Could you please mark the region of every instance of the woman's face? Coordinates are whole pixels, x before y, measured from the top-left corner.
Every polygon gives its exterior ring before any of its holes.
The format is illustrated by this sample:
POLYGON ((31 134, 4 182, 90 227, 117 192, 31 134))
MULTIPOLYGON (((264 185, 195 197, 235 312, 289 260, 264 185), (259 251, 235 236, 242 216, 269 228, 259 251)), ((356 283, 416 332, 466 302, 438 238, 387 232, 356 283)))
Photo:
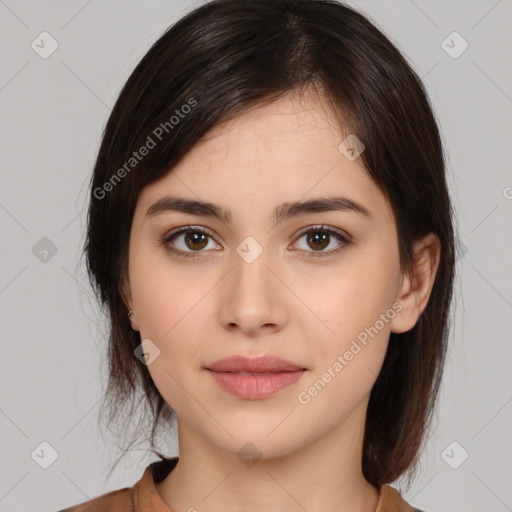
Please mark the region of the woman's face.
POLYGON ((263 457, 281 456, 332 433, 362 431, 369 395, 384 360, 390 332, 399 318, 399 291, 402 284, 395 222, 389 203, 349 149, 339 150, 343 139, 334 120, 316 97, 301 98, 290 94, 277 101, 214 128, 171 172, 142 191, 134 214, 129 249, 129 302, 134 312, 131 323, 140 333, 144 351, 150 354, 147 367, 160 393, 177 414, 182 428, 191 429, 207 442, 235 454, 249 441, 263 457), (215 362, 232 356, 280 358, 296 365, 297 369, 275 365, 243 368, 259 370, 259 375, 242 374, 239 363, 212 371, 215 362), (225 217, 169 209, 172 201, 162 202, 165 198, 204 202, 229 215, 225 217), (288 207, 297 203, 338 198, 339 209, 288 207), (173 231, 190 225, 189 232, 170 236, 173 231))

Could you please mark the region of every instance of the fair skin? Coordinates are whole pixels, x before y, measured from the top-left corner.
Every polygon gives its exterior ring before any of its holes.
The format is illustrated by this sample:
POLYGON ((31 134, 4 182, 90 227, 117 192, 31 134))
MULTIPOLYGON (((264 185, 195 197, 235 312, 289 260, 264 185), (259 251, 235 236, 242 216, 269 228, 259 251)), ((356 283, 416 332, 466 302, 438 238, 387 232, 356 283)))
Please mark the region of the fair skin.
POLYGON ((178 416, 180 458, 177 466, 156 489, 173 512, 186 512, 192 507, 203 512, 225 511, 278 512, 373 512, 380 494, 363 476, 361 462, 364 426, 370 392, 384 361, 390 332, 404 332, 412 328, 428 302, 439 260, 439 242, 432 234, 416 242, 416 265, 411 275, 400 270, 396 226, 392 210, 383 193, 363 169, 360 158, 351 161, 337 148, 343 139, 333 117, 317 97, 291 94, 216 127, 170 172, 141 191, 134 215, 129 246, 129 275, 124 287, 127 306, 135 311, 130 320, 133 328, 159 348, 161 354, 147 367, 158 389, 178 416), (204 367, 219 359, 240 354, 247 356, 274 355, 308 368, 299 381, 262 400, 242 399, 223 390, 204 367), (274 223, 271 212, 279 204, 341 195, 364 206, 369 216, 350 210, 306 213, 274 223), (298 394, 309 389, 349 348, 358 335, 389 311, 393 312, 376 335, 307 403, 298 402, 298 394), (175 196, 217 204, 231 212, 230 221, 173 211, 146 216, 148 209, 163 196, 175 196), (209 236, 179 234, 168 244, 194 258, 169 253, 158 240, 171 231, 186 225, 206 228, 209 236), (264 250, 250 264, 235 250, 249 236, 264 250), (249 441, 262 457, 252 465, 245 464, 236 454, 249 441), (353 241, 345 247, 332 233, 320 244, 323 224, 353 241), (313 233, 300 236, 298 231, 309 226, 313 233))

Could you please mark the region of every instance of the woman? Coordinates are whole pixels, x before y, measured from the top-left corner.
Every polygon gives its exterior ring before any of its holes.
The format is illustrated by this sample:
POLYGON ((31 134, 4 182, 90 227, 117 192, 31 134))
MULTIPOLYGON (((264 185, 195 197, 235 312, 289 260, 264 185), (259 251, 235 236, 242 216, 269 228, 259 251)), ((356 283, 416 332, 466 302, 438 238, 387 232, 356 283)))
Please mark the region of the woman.
POLYGON ((412 477, 436 402, 445 356, 454 271, 454 232, 439 130, 423 84, 388 38, 362 15, 342 3, 325 0, 213 0, 196 9, 174 24, 149 50, 125 84, 107 124, 94 171, 85 250, 91 281, 110 318, 108 406, 111 420, 140 389, 152 415, 151 448, 162 460, 152 463, 134 486, 110 492, 66 511, 287 510, 385 512, 414 510, 390 484, 400 476, 412 477), (154 449, 156 427, 177 420, 180 457, 168 458, 154 449))

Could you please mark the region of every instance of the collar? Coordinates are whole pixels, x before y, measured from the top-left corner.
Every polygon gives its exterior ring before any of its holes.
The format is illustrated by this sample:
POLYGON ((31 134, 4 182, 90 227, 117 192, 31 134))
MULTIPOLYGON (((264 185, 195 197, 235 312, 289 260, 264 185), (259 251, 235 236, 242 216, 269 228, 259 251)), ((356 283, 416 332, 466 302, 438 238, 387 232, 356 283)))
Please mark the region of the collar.
MULTIPOLYGON (((140 480, 131 488, 131 493, 133 512, 172 512, 172 511, 157 492, 155 484, 164 480, 177 464, 179 457, 172 457, 174 458, 164 459, 151 463, 145 470, 140 480)), ((379 500, 375 512, 414 512, 414 509, 404 500, 396 489, 388 485, 382 485, 379 491, 379 500)))

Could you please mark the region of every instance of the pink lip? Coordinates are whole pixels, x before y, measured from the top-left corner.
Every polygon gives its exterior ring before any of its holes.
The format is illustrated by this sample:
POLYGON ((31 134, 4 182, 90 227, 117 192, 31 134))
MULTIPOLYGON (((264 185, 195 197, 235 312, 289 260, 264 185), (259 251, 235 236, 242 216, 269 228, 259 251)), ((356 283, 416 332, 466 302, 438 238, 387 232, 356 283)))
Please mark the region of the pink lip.
POLYGON ((249 358, 242 356, 235 356, 214 362, 206 368, 218 384, 225 390, 239 397, 252 400, 265 398, 275 393, 281 389, 298 381, 305 372, 305 368, 288 361, 272 356, 264 356, 256 358, 249 358))
POLYGON ((219 360, 205 368, 218 372, 246 372, 263 373, 270 372, 274 373, 291 371, 304 370, 305 368, 292 362, 273 356, 262 356, 254 358, 250 358, 243 356, 234 356, 219 360))

